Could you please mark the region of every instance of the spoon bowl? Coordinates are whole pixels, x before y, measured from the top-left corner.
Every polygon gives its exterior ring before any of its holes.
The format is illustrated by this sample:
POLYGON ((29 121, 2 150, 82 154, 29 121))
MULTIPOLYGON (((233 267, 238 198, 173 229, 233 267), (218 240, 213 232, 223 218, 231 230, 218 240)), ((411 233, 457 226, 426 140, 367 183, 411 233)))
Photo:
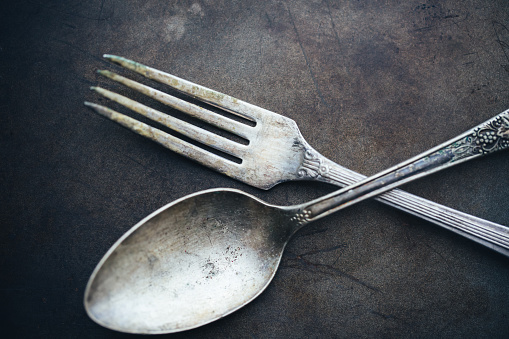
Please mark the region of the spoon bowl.
POLYGON ((180 331, 203 325, 233 312, 258 296, 271 281, 278 267, 284 248, 297 226, 290 219, 293 208, 271 206, 256 198, 241 191, 230 189, 212 189, 187 196, 163 207, 142 220, 116 242, 99 263, 92 275, 85 291, 85 307, 88 314, 93 320, 108 328, 124 332, 154 334, 180 331))

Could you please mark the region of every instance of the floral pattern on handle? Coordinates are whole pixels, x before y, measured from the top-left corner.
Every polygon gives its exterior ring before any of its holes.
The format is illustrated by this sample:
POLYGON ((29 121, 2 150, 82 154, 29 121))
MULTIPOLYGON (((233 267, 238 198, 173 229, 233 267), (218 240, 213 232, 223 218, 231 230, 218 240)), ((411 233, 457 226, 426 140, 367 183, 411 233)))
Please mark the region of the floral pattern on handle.
POLYGON ((319 176, 327 177, 330 170, 328 165, 324 164, 321 158, 318 153, 311 150, 306 150, 305 152, 303 161, 297 173, 299 177, 304 177, 315 178, 319 176))
POLYGON ((486 122, 485 124, 474 129, 471 134, 449 146, 449 150, 454 154, 452 161, 456 161, 474 155, 482 155, 486 154, 507 148, 509 148, 509 110, 486 122))

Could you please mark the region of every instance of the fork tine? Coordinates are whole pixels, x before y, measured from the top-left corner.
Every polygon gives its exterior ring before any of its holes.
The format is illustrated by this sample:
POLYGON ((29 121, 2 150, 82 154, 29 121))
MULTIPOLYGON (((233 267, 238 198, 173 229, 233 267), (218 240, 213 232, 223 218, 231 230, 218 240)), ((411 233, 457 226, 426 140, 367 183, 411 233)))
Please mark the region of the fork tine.
POLYGON ((204 108, 175 97, 117 74, 113 72, 105 70, 99 70, 98 73, 110 79, 122 84, 162 103, 208 123, 212 125, 247 139, 250 134, 252 127, 228 118, 204 108))
POLYGON ((148 78, 167 85, 181 92, 237 115, 256 122, 260 121, 265 110, 253 105, 227 95, 199 85, 147 66, 125 58, 113 55, 105 54, 103 57, 110 61, 136 72, 148 78))
POLYGON ((194 145, 146 124, 106 107, 88 102, 83 103, 92 109, 97 113, 111 120, 116 122, 130 130, 138 134, 158 143, 172 151, 198 162, 208 167, 223 173, 227 173, 236 170, 239 165, 234 162, 202 149, 194 145))
POLYGON ((90 88, 103 96, 120 104, 150 119, 168 127, 179 133, 197 141, 226 153, 241 158, 245 146, 216 134, 200 128, 196 126, 163 113, 121 95, 99 87, 92 87, 90 88))

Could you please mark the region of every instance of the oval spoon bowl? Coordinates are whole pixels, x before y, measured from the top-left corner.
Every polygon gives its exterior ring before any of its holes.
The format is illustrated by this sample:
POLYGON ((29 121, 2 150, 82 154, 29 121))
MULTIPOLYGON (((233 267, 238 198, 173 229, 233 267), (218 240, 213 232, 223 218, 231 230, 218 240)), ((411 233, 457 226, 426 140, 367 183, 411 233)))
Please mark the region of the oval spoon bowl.
POLYGON ((85 309, 93 320, 105 327, 122 332, 152 334, 176 332, 194 328, 206 324, 233 312, 258 296, 267 286, 275 274, 288 239, 295 230, 288 218, 293 209, 272 206, 244 192, 232 189, 212 189, 187 196, 165 206, 143 219, 114 244, 102 259, 92 274, 85 291, 85 309))

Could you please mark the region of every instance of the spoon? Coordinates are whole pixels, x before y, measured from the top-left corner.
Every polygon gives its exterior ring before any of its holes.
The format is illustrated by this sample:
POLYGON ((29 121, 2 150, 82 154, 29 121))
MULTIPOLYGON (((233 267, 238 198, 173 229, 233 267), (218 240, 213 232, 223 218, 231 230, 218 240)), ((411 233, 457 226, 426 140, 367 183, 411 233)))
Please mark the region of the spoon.
MULTIPOLYGON (((410 181, 467 160, 509 147, 509 109, 488 121, 457 137, 420 155, 353 185, 307 203, 285 207, 271 205, 241 191, 232 189, 211 189, 186 196, 163 207, 143 219, 120 238, 105 255, 93 272, 86 288, 84 302, 87 313, 98 324, 117 331, 144 334, 160 334, 188 330, 211 322, 227 315, 242 307, 262 293, 274 276, 286 245, 293 234, 306 224, 367 198, 377 195, 410 181)), ((509 239, 509 228, 504 232, 509 239)), ((509 256, 509 248, 506 248, 505 255, 509 256)))

